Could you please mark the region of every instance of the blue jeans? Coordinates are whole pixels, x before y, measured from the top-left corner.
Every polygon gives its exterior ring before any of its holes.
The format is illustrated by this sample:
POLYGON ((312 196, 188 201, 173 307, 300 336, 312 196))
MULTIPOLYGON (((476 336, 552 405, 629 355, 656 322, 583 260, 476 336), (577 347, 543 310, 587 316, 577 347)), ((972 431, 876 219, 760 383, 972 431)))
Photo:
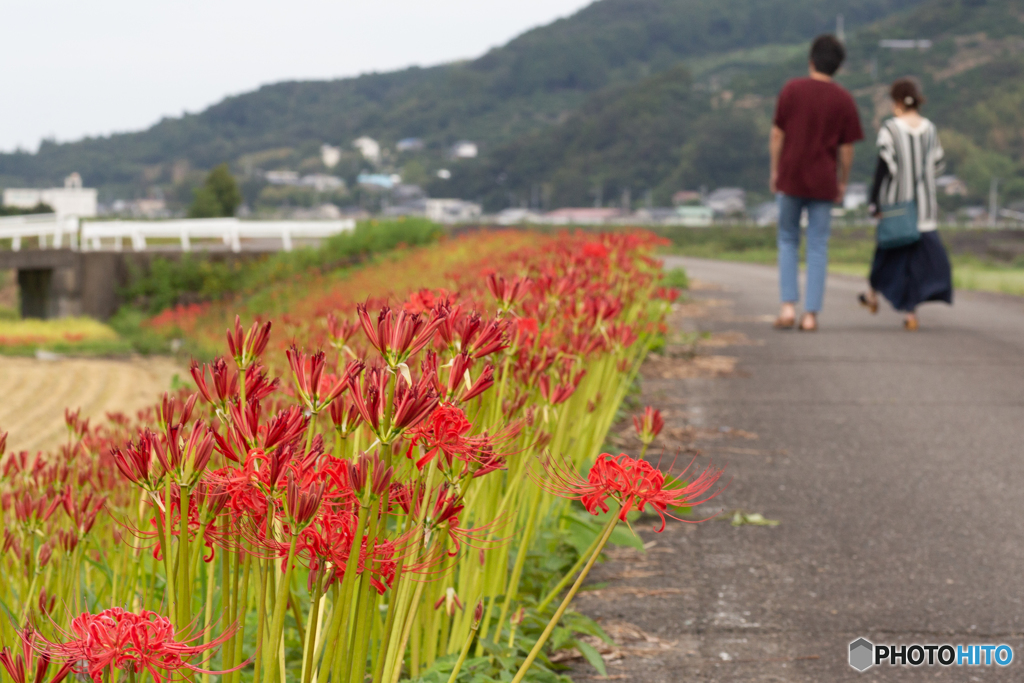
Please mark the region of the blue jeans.
POLYGON ((826 280, 832 201, 811 199, 791 196, 779 192, 778 197, 779 215, 777 237, 780 286, 780 298, 783 303, 796 303, 800 300, 798 280, 799 254, 801 234, 800 219, 802 211, 806 207, 808 214, 807 237, 807 273, 805 311, 815 313, 821 311, 826 280))

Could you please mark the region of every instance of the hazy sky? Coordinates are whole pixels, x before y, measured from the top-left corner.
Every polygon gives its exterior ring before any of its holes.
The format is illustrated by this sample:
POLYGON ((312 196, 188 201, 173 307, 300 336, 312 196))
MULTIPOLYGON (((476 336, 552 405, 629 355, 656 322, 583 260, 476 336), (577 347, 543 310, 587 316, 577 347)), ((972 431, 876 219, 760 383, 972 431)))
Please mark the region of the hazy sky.
POLYGON ((528 29, 567 15, 588 4, 589 0, 341 0, 229 0, 4 0, 0 30, 0 152, 20 147, 33 152, 41 139, 74 140, 84 136, 142 129, 165 117, 198 111, 228 95, 244 92, 263 84, 290 79, 322 79, 474 57, 528 29))

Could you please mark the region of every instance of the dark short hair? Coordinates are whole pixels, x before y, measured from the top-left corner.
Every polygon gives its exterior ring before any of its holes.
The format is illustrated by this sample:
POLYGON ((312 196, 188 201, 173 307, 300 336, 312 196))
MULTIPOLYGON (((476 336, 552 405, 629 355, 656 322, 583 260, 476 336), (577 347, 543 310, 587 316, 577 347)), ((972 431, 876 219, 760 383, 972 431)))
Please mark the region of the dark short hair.
POLYGON ((831 76, 836 73, 845 59, 846 54, 844 46, 836 37, 830 34, 819 35, 813 42, 810 51, 810 60, 816 71, 831 76))
POLYGON ((906 109, 916 110, 927 101, 921 92, 920 88, 916 82, 909 78, 902 78, 893 83, 890 90, 890 95, 893 101, 906 109))

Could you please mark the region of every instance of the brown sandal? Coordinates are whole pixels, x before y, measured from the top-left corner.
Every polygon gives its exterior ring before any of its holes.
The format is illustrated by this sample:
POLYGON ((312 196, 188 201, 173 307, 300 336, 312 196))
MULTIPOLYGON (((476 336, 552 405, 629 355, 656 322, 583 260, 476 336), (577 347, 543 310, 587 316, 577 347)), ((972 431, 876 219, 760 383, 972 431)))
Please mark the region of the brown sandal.
POLYGON ((877 314, 879 306, 878 304, 877 297, 872 301, 863 293, 858 294, 858 300, 861 305, 869 309, 871 314, 877 314))
POLYGON ((906 331, 917 331, 919 328, 919 324, 916 318, 912 320, 910 319, 904 319, 904 327, 906 331))
POLYGON ((786 330, 793 329, 796 325, 796 320, 795 316, 792 318, 783 318, 780 316, 775 320, 773 324, 773 328, 781 330, 786 330))
POLYGON ((818 326, 816 316, 810 313, 805 313, 802 317, 799 325, 797 329, 800 331, 810 332, 814 332, 818 331, 818 326), (812 321, 810 327, 805 324, 808 320, 812 321))

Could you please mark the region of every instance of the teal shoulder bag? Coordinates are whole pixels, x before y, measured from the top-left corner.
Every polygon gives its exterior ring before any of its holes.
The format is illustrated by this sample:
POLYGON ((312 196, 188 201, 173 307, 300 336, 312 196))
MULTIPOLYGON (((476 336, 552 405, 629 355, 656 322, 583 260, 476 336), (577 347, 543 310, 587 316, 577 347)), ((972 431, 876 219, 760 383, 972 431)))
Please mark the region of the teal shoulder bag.
POLYGON ((916 201, 910 201, 882 207, 880 219, 877 226, 877 246, 881 249, 891 249, 909 245, 917 242, 920 238, 920 233, 918 229, 918 214, 916 201))

